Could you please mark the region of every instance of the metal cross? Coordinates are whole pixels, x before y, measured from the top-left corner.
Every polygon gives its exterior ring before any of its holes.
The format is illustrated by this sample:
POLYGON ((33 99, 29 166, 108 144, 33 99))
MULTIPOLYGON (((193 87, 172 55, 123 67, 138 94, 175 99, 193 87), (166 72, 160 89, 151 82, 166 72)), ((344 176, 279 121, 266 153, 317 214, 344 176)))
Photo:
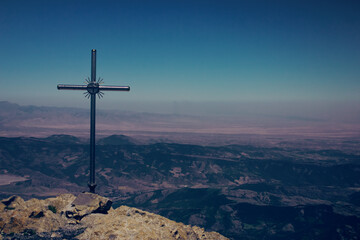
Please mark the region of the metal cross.
POLYGON ((102 79, 96 80, 96 50, 92 48, 91 55, 91 79, 88 78, 86 79, 87 85, 73 85, 61 84, 57 85, 57 90, 84 90, 87 98, 91 97, 91 102, 90 125, 90 177, 88 185, 89 189, 91 193, 95 193, 95 189, 96 185, 95 180, 95 112, 96 94, 100 98, 105 94, 101 91, 130 91, 130 86, 106 86, 102 85, 102 79))

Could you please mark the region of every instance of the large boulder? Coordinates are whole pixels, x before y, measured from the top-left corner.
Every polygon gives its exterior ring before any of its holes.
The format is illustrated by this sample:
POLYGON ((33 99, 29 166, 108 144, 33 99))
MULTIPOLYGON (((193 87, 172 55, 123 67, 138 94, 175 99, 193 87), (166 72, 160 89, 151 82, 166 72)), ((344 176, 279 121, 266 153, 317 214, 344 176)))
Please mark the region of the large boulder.
POLYGON ((99 195, 91 193, 80 193, 76 198, 71 204, 71 206, 66 206, 68 207, 64 210, 67 218, 73 218, 77 220, 81 220, 84 216, 94 213, 98 213, 107 214, 108 210, 111 208, 112 202, 108 199, 99 195))
POLYGON ((19 233, 31 230, 38 233, 45 232, 50 232, 65 228, 70 224, 76 224, 85 216, 92 213, 101 213, 106 214, 109 209, 110 209, 112 202, 108 199, 92 193, 82 193, 77 196, 70 194, 62 194, 55 198, 49 198, 44 200, 32 199, 25 201, 20 197, 15 196, 2 200, 0 206, 0 228, 2 232, 7 234, 14 233, 19 233))
MULTIPOLYGON (((37 232, 50 232, 56 230, 65 225, 67 221, 58 214, 54 213, 51 209, 53 205, 50 204, 54 199, 40 200, 36 199, 32 199, 25 201, 21 198, 17 196, 13 196, 9 198, 2 201, 1 202, 4 206, 2 211, 0 213, 0 229, 2 229, 2 232, 7 234, 14 233, 26 232, 31 230, 37 232)), ((60 195, 57 200, 59 201, 63 200, 63 197, 67 198, 70 196, 64 196, 60 195)))

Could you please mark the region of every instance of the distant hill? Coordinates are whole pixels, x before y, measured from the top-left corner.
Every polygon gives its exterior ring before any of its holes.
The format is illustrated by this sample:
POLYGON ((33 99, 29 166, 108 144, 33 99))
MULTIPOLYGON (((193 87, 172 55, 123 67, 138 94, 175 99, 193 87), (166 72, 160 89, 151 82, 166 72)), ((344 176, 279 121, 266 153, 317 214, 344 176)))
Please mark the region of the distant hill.
POLYGON ((97 144, 102 145, 125 145, 136 144, 136 140, 124 135, 111 135, 111 136, 103 138, 102 138, 99 140, 98 140, 97 144))
POLYGON ((52 135, 46 138, 45 139, 52 142, 57 143, 64 143, 69 144, 74 143, 72 144, 80 143, 80 139, 76 137, 69 135, 62 134, 60 135, 52 135))

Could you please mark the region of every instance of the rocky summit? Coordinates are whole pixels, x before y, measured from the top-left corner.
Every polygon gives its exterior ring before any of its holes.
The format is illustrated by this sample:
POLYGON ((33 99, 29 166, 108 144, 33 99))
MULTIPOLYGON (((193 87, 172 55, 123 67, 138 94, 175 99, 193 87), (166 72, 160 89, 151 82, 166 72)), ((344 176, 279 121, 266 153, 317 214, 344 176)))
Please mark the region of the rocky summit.
POLYGON ((76 196, 69 194, 63 194, 56 197, 42 200, 36 199, 25 200, 18 196, 14 196, 0 201, 0 239, 107 239, 218 239, 228 239, 218 233, 214 232, 205 232, 203 228, 187 225, 173 221, 158 215, 137 209, 125 206, 121 206, 115 209, 111 208, 112 202, 108 199, 93 193, 82 193, 76 196))

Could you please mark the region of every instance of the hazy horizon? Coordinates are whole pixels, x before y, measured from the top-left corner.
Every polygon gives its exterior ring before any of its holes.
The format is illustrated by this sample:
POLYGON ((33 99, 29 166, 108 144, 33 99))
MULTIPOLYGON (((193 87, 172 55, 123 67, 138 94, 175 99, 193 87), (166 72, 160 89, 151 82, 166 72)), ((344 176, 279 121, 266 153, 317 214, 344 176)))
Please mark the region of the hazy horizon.
MULTIPOLYGON (((270 142, 275 144, 281 140, 296 142, 300 142, 306 139, 316 139, 329 142, 334 147, 339 143, 348 140, 356 144, 360 136, 359 109, 352 106, 331 104, 331 108, 327 108, 320 104, 278 104, 262 103, 222 104, 218 103, 198 104, 190 103, 192 111, 182 112, 181 107, 188 107, 189 103, 177 103, 177 112, 173 112, 172 104, 168 104, 168 111, 163 107, 162 112, 136 111, 122 107, 116 110, 107 110, 99 106, 97 112, 97 134, 98 138, 114 135, 125 135, 148 141, 166 141, 182 143, 211 144, 232 144, 265 143, 270 142)), ((71 107, 58 107, 29 105, 25 106, 12 104, 8 102, 0 101, 0 135, 4 137, 28 136, 35 137, 45 137, 55 134, 65 134, 87 138, 89 134, 89 106, 81 108, 71 107)), ((146 107, 151 103, 147 103, 139 107, 146 107)))
MULTIPOLYGON (((287 118, 297 118, 310 121, 327 120, 331 120, 360 121, 360 105, 355 101, 267 101, 219 101, 215 102, 207 101, 174 101, 170 102, 164 101, 134 101, 112 102, 102 99, 97 101, 97 110, 114 111, 124 111, 176 115, 207 116, 220 117, 245 116, 248 114, 266 117, 273 116, 287 118)), ((0 99, 0 101, 12 103, 22 106, 51 107, 63 107, 85 109, 89 109, 91 102, 87 99, 83 99, 79 96, 78 103, 60 104, 30 104, 0 99)))

